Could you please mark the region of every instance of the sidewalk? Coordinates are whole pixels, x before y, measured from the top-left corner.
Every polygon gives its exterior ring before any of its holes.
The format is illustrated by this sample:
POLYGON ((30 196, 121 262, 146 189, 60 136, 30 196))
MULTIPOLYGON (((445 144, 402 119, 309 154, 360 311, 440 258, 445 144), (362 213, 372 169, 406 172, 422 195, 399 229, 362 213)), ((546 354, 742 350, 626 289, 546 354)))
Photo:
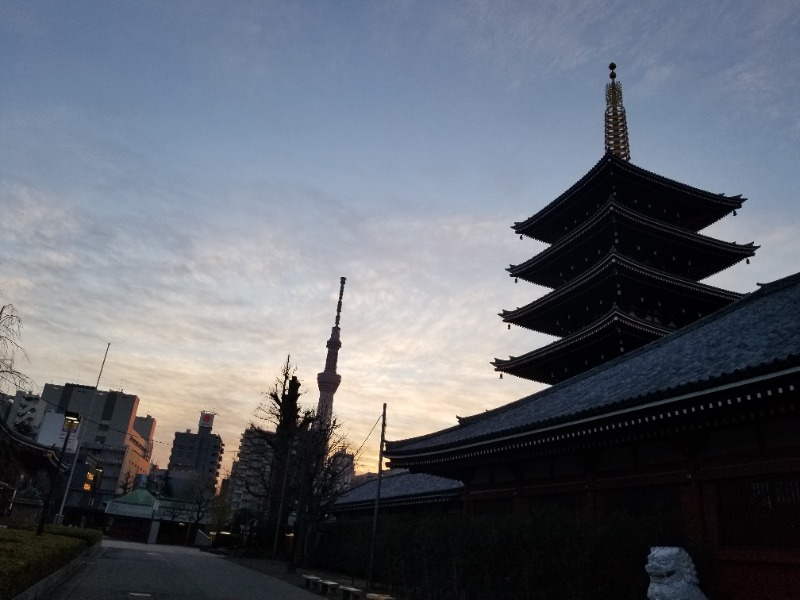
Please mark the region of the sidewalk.
POLYGON ((293 573, 288 573, 288 562, 277 560, 254 558, 226 556, 226 559, 243 566, 249 568, 299 587, 304 587, 303 575, 311 574, 321 578, 366 591, 366 580, 358 578, 354 578, 337 573, 323 570, 299 568, 293 573))

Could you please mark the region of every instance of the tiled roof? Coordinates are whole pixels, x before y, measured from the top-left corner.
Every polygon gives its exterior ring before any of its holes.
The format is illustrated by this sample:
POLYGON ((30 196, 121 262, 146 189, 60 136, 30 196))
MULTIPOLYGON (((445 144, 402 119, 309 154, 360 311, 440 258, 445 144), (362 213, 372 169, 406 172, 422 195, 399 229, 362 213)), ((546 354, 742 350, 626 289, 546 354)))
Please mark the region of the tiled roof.
POLYGON ((114 502, 124 504, 136 505, 152 507, 155 501, 155 497, 147 490, 143 488, 137 488, 132 491, 120 497, 113 500, 114 502))
POLYGON ((724 301, 732 301, 741 297, 741 294, 702 283, 648 266, 619 253, 616 249, 612 249, 594 266, 569 282, 524 306, 511 310, 503 310, 498 314, 507 322, 515 322, 515 318, 520 320, 531 314, 548 308, 552 305, 560 305, 572 297, 597 284, 611 272, 618 271, 635 274, 664 282, 670 287, 681 291, 688 290, 692 293, 713 298, 720 298, 724 301))
MULTIPOLYGON (((615 232, 619 229, 635 229, 666 249, 676 246, 691 248, 703 265, 702 270, 699 264, 695 264, 695 275, 699 278, 706 278, 747 257, 752 257, 759 247, 752 242, 745 244, 724 241, 678 227, 632 210, 612 198, 592 217, 565 235, 555 243, 526 261, 517 265, 511 265, 506 269, 510 275, 548 286, 552 285, 547 280, 547 270, 567 256, 573 255, 576 245, 587 239, 599 238, 601 232, 612 226, 615 232), (658 242, 660 233, 664 238, 658 242)), ((666 269, 676 268, 672 265, 666 269)))
POLYGON ((734 209, 741 207, 745 199, 738 195, 730 197, 706 191, 659 175, 617 157, 608 151, 604 156, 577 182, 538 212, 524 221, 514 223, 511 228, 517 233, 530 233, 529 228, 538 226, 551 215, 570 203, 573 199, 586 191, 606 177, 615 169, 629 174, 637 179, 649 182, 657 186, 670 189, 679 196, 686 196, 696 205, 702 204, 716 216, 706 219, 699 228, 703 229, 734 209))
MULTIPOLYGON (((381 502, 396 501, 413 497, 418 500, 428 497, 457 496, 463 487, 462 482, 423 473, 411 473, 404 469, 394 469, 383 474, 381 485, 381 502)), ((377 478, 373 478, 347 491, 337 498, 335 505, 340 510, 350 505, 363 504, 374 502, 377 489, 377 478)))
POLYGON ((138 488, 130 492, 109 502, 105 509, 106 514, 146 519, 151 519, 153 516, 153 509, 155 498, 150 492, 143 488, 138 488))
POLYGON ((800 365, 800 273, 766 285, 715 313, 644 347, 540 392, 504 406, 464 419, 457 426, 420 437, 387 443, 387 457, 411 456, 440 449, 453 448, 557 423, 564 423, 626 407, 641 405, 653 399, 692 390, 708 388, 723 382, 740 380, 751 373, 800 365))

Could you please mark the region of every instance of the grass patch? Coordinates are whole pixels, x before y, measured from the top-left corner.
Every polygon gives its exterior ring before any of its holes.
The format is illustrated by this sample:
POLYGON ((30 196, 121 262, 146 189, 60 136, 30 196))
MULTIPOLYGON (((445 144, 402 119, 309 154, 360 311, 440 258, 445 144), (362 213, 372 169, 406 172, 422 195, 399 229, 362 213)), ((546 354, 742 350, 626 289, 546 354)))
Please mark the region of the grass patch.
POLYGON ((56 571, 84 552, 87 547, 102 539, 102 533, 95 530, 48 526, 42 536, 36 536, 34 529, 0 529, 0 600, 9 600, 38 582, 48 575, 56 571))

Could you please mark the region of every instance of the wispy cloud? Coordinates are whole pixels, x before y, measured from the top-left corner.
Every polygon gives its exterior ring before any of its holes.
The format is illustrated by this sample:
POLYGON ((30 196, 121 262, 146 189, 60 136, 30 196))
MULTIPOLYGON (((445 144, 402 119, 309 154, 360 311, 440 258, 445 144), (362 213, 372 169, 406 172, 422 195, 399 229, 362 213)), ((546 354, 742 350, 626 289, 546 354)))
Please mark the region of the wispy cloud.
POLYGON ((389 438, 408 437, 455 424, 455 417, 504 404, 541 387, 512 377, 500 381, 489 364, 493 358, 521 354, 549 341, 529 331, 505 328, 496 313, 531 301, 545 290, 510 280, 503 268, 533 256, 542 246, 515 238, 508 225, 530 216, 586 172, 602 153, 602 111, 607 62, 616 60, 625 89, 636 155, 657 159, 643 167, 697 185, 752 196, 738 220, 714 230, 724 239, 754 239, 763 246, 749 268, 737 267, 717 276, 726 287, 747 291, 756 281, 786 275, 798 250, 785 223, 796 221, 797 158, 797 7, 792 2, 700 4, 688 0, 665 6, 594 0, 562 2, 480 1, 441 3, 410 1, 364 5, 267 2, 222 7, 197 2, 76 13, 90 33, 77 36, 64 15, 23 2, 0 7, 0 48, 4 66, 13 73, 0 110, 0 283, 23 317, 31 374, 38 382, 95 381, 105 345, 112 345, 101 385, 139 393, 142 408, 158 418, 159 460, 165 462, 172 433, 192 426, 200 408, 214 408, 229 454, 287 354, 297 363, 309 406, 316 403, 315 374, 322 369, 341 276, 347 276, 336 409, 358 446, 387 401, 390 407, 389 438))

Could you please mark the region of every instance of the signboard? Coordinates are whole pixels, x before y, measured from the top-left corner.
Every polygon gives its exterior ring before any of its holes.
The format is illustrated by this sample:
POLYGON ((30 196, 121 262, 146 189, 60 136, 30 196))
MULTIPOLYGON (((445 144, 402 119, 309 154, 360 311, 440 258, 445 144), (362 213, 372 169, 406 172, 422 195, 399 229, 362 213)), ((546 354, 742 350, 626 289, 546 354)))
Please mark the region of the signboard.
POLYGON ((211 429, 213 426, 214 417, 215 413, 202 411, 200 416, 199 427, 211 429))

